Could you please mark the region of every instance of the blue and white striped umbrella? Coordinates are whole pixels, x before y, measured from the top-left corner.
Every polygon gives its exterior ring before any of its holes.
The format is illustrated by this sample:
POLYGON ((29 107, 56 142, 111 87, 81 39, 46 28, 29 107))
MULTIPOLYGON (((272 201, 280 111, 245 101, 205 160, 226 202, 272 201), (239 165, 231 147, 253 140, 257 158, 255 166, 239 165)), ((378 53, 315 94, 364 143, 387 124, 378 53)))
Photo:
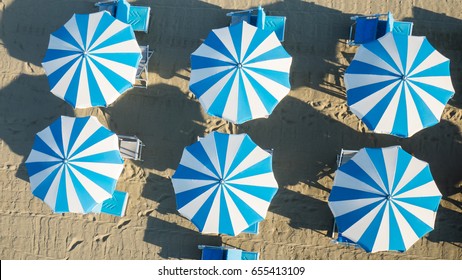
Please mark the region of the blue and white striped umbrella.
POLYGON ((390 33, 377 40, 360 46, 345 75, 345 84, 347 91, 347 101, 350 108, 370 129, 376 132, 391 134, 402 137, 409 137, 422 129, 438 123, 445 106, 454 93, 450 75, 449 60, 433 48, 425 37, 409 36, 397 33, 390 33))
POLYGON ((289 74, 292 58, 284 49, 274 32, 259 29, 245 22, 233 26, 212 30, 204 42, 191 56, 191 66, 190 89, 198 98, 205 110, 211 115, 221 117, 231 122, 239 124, 249 120, 269 116, 273 110, 282 98, 286 96, 290 90, 289 74))
POLYGON ((339 167, 335 174, 334 184, 328 200, 329 206, 334 215, 339 231, 345 237, 356 243, 368 252, 384 251, 386 250, 405 251, 424 235, 433 229, 441 195, 432 177, 429 166, 426 162, 417 159, 406 152, 399 146, 384 148, 363 148, 351 159, 339 167))
POLYGON ((279 189, 272 171, 272 154, 258 147, 247 134, 230 135, 214 132, 185 148, 178 168, 172 178, 173 187, 176 194, 177 209, 181 214, 189 219, 196 225, 200 232, 207 233, 221 233, 231 235, 236 235, 250 226, 264 219, 271 200, 279 189))
POLYGON ((123 168, 123 161, 120 154, 117 135, 101 125, 95 117, 74 118, 62 116, 48 127, 37 133, 30 155, 26 161, 26 165, 30 179, 32 193, 47 204, 57 213, 67 212, 86 213, 90 212, 96 204, 112 197, 118 178, 123 168))
POLYGON ((75 108, 85 108, 95 106, 107 106, 116 100, 123 93, 134 85, 138 65, 142 57, 140 49, 131 26, 120 21, 111 16, 107 11, 89 14, 76 14, 62 27, 55 32, 51 34, 48 49, 42 64, 48 77, 50 88, 52 93, 71 104, 75 108))

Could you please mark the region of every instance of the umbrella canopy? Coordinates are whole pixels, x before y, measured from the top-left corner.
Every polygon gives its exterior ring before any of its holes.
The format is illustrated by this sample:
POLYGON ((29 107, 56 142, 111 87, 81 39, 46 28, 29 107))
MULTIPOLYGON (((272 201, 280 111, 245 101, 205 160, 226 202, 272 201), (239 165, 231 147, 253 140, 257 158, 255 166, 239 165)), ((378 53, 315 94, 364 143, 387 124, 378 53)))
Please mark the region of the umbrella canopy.
POLYGON ((379 39, 360 46, 345 74, 345 84, 347 91, 347 101, 350 108, 370 129, 376 132, 391 134, 402 137, 409 137, 422 129, 438 123, 444 108, 449 99, 455 94, 450 77, 449 60, 433 48, 425 37, 409 36, 397 33, 389 33, 379 39))
POLYGON ((427 163, 417 159, 406 152, 399 146, 384 148, 363 148, 351 159, 339 167, 335 174, 334 184, 328 200, 329 206, 334 215, 339 231, 342 235, 356 243, 369 252, 389 250, 404 251, 414 244, 417 240, 433 229, 441 195, 433 179, 427 163))
POLYGON ((272 154, 260 148, 245 134, 231 135, 214 132, 185 148, 178 168, 172 178, 173 187, 176 194, 177 209, 184 216, 190 219, 202 233, 222 233, 230 235, 236 235, 250 226, 264 219, 271 200, 279 188, 272 172, 272 154))
POLYGON ((138 65, 142 57, 140 49, 131 26, 120 21, 111 16, 107 11, 89 14, 74 14, 70 20, 50 36, 49 46, 42 64, 47 74, 52 93, 71 104, 75 108, 85 108, 95 106, 106 106, 112 103, 124 92, 134 85, 138 65))
POLYGON ((115 188, 117 180, 123 169, 123 161, 120 154, 118 144, 118 136, 101 125, 95 117, 74 118, 62 116, 52 124, 37 134, 30 154, 26 161, 26 165, 30 179, 32 193, 50 206, 56 213, 67 212, 86 213, 91 211, 95 205, 111 197, 115 188))
POLYGON ((211 115, 221 117, 231 122, 239 124, 249 120, 269 116, 281 99, 287 95, 290 90, 289 72, 292 59, 282 46, 274 32, 259 29, 245 22, 233 26, 212 30, 204 42, 191 56, 191 68, 190 89, 198 98, 205 110, 211 115))

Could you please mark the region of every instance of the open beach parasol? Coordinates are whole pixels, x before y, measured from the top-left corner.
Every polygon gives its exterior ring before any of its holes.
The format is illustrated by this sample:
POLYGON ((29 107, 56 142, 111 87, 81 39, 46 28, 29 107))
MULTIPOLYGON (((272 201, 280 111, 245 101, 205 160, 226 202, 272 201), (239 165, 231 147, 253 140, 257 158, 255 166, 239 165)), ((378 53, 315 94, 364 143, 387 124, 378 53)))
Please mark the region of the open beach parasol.
POLYGON ((211 115, 221 117, 238 125, 249 120, 269 116, 281 99, 287 95, 290 90, 289 72, 292 59, 282 46, 274 32, 259 29, 243 21, 242 23, 223 28, 212 30, 204 42, 191 56, 191 68, 190 89, 197 97, 206 111, 211 115))
POLYGON ((51 34, 48 49, 42 64, 48 77, 51 92, 69 103, 75 108, 85 108, 95 106, 107 106, 116 100, 123 93, 134 85, 138 65, 142 57, 140 49, 131 26, 120 21, 111 16, 107 11, 89 14, 74 14, 70 20, 62 27, 51 34))
POLYGON ((123 161, 120 154, 117 135, 101 125, 95 117, 74 118, 62 116, 48 127, 37 133, 31 152, 25 163, 30 179, 32 193, 50 206, 56 213, 67 212, 86 213, 91 211, 95 205, 111 198, 116 186, 117 180, 123 169, 123 161))
POLYGON ((278 186, 272 171, 272 154, 258 147, 247 134, 230 135, 216 132, 212 132, 204 138, 185 148, 179 165, 172 179, 173 186, 176 196, 177 208, 180 213, 192 221, 202 233, 222 233, 230 235, 235 235, 264 219, 271 200, 278 190, 278 186))
POLYGON ((449 60, 433 48, 425 37, 409 36, 397 33, 389 33, 377 40, 360 46, 353 60, 345 72, 345 84, 347 91, 347 101, 350 108, 370 129, 376 132, 391 134, 402 137, 409 137, 422 129, 438 123, 445 106, 454 93, 450 75, 449 60))
POLYGON ((388 250, 405 251, 424 235, 433 229, 437 210, 441 199, 441 195, 432 177, 429 166, 426 162, 417 159, 406 152, 399 146, 384 148, 363 148, 347 162, 339 167, 335 174, 334 184, 328 200, 329 207, 333 213, 340 233, 345 237, 356 243, 368 252, 372 252, 388 250))

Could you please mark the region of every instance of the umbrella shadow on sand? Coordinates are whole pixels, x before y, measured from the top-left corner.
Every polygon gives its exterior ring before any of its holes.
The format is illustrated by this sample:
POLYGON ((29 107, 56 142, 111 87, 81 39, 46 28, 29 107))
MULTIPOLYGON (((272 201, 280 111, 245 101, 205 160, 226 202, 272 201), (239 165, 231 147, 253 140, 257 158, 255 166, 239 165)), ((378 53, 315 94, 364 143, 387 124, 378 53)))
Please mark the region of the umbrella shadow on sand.
MULTIPOLYGON (((29 181, 27 172, 24 163, 32 147, 34 139, 36 133, 42 130, 62 115, 69 116, 74 116, 74 112, 71 107, 65 102, 51 94, 48 90, 48 82, 46 76, 36 76, 24 74, 20 74, 7 86, 0 93, 0 142, 4 142, 12 152, 23 157, 22 163, 17 167, 16 176, 22 180, 29 181)), ((8 164, 7 158, 4 163, 8 164)))
POLYGON ((198 245, 204 245, 221 246, 222 244, 221 236, 211 235, 204 235, 194 230, 182 227, 174 223, 168 222, 155 217, 148 217, 147 228, 144 237, 144 241, 162 248, 158 254, 163 259, 201 259, 201 252, 198 248, 198 245))
MULTIPOLYGON (((333 176, 336 169, 336 156, 342 148, 357 150, 364 147, 386 147, 394 145, 401 145, 404 150, 429 163, 434 179, 445 199, 449 199, 460 192, 460 186, 462 179, 459 162, 462 157, 462 139, 459 128, 448 121, 444 121, 432 127, 425 129, 407 140, 389 135, 385 135, 370 133, 361 123, 356 130, 344 123, 357 124, 356 116, 348 112, 346 103, 335 108, 328 108, 329 103, 323 104, 319 102, 304 102, 287 95, 269 118, 250 121, 238 127, 238 133, 246 132, 260 146, 264 148, 274 148, 273 161, 273 169, 280 188, 269 210, 290 219, 290 224, 295 227, 304 227, 314 230, 329 230, 332 225, 332 216, 326 202, 331 189, 333 176)), ((446 222, 441 227, 458 225, 462 213, 456 212, 447 217, 446 222)))

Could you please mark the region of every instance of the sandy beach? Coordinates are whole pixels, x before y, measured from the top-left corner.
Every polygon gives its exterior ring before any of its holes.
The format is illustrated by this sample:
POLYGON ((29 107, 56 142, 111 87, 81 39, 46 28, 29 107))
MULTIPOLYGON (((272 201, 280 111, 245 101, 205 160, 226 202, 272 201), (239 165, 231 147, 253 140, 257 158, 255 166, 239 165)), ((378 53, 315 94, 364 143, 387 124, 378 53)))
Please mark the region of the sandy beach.
POLYGON ((98 11, 91 0, 0 0, 0 259, 200 259, 199 244, 226 245, 250 251, 258 251, 262 260, 355 259, 462 259, 462 13, 460 0, 397 0, 381 1, 347 0, 343 1, 321 0, 302 1, 154 0, 129 1, 132 5, 151 6, 152 12, 149 34, 136 33, 139 45, 150 45, 155 51, 149 66, 149 84, 147 89, 130 89, 108 108, 74 109, 67 103, 50 93, 47 78, 41 64, 48 45, 49 35, 61 26, 75 13, 89 13, 98 11), (406 139, 373 133, 348 109, 343 76, 357 49, 346 45, 352 15, 382 13, 392 12, 397 20, 414 22, 413 35, 425 36, 436 49, 451 60, 451 76, 456 93, 445 109, 440 123, 406 139), (416 157, 429 163, 435 181, 443 196, 438 211, 434 230, 422 238, 404 253, 392 252, 366 253, 362 250, 333 244, 331 237, 333 218, 327 203, 336 168, 336 156, 342 148, 386 147, 398 144, 416 157), (211 29, 228 26, 227 12, 255 7, 260 3, 269 15, 282 15, 287 17, 284 47, 293 58, 290 76, 292 89, 276 108, 269 118, 254 120, 238 126, 208 115, 188 88, 190 72, 190 55, 201 43, 211 29), (178 214, 172 184, 170 179, 178 165, 183 148, 212 131, 247 133, 261 148, 274 148, 273 167, 279 188, 258 235, 242 234, 235 236, 201 234, 189 220, 178 214), (127 160, 116 189, 130 193, 126 216, 121 218, 102 214, 54 214, 45 203, 31 194, 27 171, 24 163, 31 149, 35 134, 61 116, 96 116, 100 122, 117 134, 136 135, 146 144, 142 162, 127 160))

